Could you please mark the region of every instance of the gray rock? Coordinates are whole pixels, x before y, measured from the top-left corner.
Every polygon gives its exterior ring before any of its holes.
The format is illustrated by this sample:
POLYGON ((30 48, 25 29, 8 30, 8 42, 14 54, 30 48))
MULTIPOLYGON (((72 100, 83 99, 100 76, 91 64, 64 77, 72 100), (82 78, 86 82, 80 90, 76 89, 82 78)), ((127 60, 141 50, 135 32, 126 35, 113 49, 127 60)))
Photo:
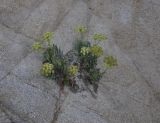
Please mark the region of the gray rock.
POLYGON ((0 122, 3 123, 11 123, 11 121, 10 120, 2 110, 0 110, 0 122))
MULTIPOLYGON (((160 8, 160 4, 159 0, 121 0, 117 1, 107 0, 76 0, 29 0, 25 1, 15 0, 1 0, 0 9, 0 104, 3 104, 0 108, 0 123, 8 123, 12 122, 19 123, 102 123, 160 123, 160 47, 159 36, 160 28, 159 24, 160 16, 159 12, 160 8), (105 56, 110 54, 118 58, 118 66, 113 69, 108 69, 100 82, 97 94, 93 97, 92 93, 79 81, 78 84, 84 89, 74 94, 67 87, 61 92, 55 81, 47 79, 41 76, 40 71, 42 57, 40 54, 32 53, 31 46, 34 40, 38 38, 43 33, 47 31, 53 31, 55 35, 52 41, 61 48, 66 54, 72 47, 72 45, 76 40, 77 35, 73 29, 78 25, 83 25, 87 26, 89 30, 87 34, 88 40, 92 40, 92 35, 96 33, 102 33, 108 35, 108 40, 102 44, 105 56)), ((102 64, 103 58, 99 60, 98 67, 104 69, 102 64)))
POLYGON ((47 123, 52 121, 54 114, 54 110, 56 102, 57 99, 52 96, 49 94, 44 92, 39 89, 35 89, 35 88, 25 83, 26 80, 20 79, 16 77, 13 75, 9 75, 4 80, 0 82, 0 87, 1 87, 0 91, 1 99, 0 101, 7 107, 11 110, 15 112, 19 117, 25 121, 29 121, 41 123, 47 123))
POLYGON ((5 27, 0 25, 1 30, 0 31, 0 42, 0 74, 1 72, 0 79, 1 79, 13 69, 20 61, 22 59, 27 56, 28 52, 32 51, 31 50, 31 45, 33 42, 33 40, 24 36, 20 34, 16 34, 13 30, 8 29, 5 27))
MULTIPOLYGON (((159 61, 160 44, 158 40, 157 32, 159 32, 159 26, 158 22, 159 18, 159 14, 156 13, 159 9, 158 4, 154 2, 150 1, 140 1, 142 0, 133 3, 129 1, 126 0, 123 4, 123 5, 123 9, 121 9, 122 11, 125 7, 124 6, 128 6, 131 8, 132 6, 132 9, 130 13, 130 20, 126 23, 122 24, 122 22, 118 21, 121 16, 124 16, 120 14, 113 14, 114 26, 112 26, 113 37, 116 43, 120 48, 123 51, 132 59, 132 61, 136 68, 138 73, 145 79, 149 86, 151 86, 154 90, 159 91, 160 89, 159 83, 160 77, 159 67, 160 59, 159 61)), ((115 6, 121 6, 120 2, 116 2, 118 3, 115 3, 115 6)), ((124 11, 128 12, 128 10, 124 10, 124 11)), ((118 8, 119 7, 115 7, 114 9, 118 8)), ((126 12, 121 12, 124 13, 126 12)))
POLYGON ((35 8, 40 5, 43 0, 36 0, 22 1, 24 2, 17 0, 6 0, 8 1, 3 0, 1 1, 0 10, 0 22, 8 27, 13 29, 17 31, 21 28, 24 22, 28 17, 32 11, 34 11, 35 8))
POLYGON ((25 21, 23 26, 21 30, 22 30, 22 32, 31 37, 35 37, 34 38, 39 36, 43 33, 47 31, 52 31, 56 29, 57 27, 61 22, 61 21, 65 15, 69 10, 73 0, 64 0, 66 1, 60 0, 45 0, 44 2, 39 5, 39 7, 35 8, 35 9, 25 21))

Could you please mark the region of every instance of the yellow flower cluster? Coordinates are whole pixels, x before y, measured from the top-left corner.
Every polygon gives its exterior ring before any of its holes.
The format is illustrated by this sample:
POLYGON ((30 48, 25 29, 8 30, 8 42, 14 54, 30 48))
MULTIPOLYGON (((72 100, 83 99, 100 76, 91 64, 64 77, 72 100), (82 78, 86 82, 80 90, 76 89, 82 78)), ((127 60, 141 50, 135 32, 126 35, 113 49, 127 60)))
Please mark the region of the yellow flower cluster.
POLYGON ((70 75, 73 76, 75 76, 78 72, 78 66, 74 65, 71 65, 68 70, 70 75))
POLYGON ((53 33, 51 32, 45 32, 43 35, 43 39, 48 42, 50 42, 51 41, 53 37, 53 33))
POLYGON ((103 55, 103 51, 102 47, 101 47, 97 45, 93 45, 92 47, 91 45, 90 51, 92 54, 98 57, 101 57, 99 56, 103 55))
POLYGON ((83 33, 87 32, 87 28, 84 26, 79 26, 74 30, 79 33, 83 33))
POLYGON ((111 68, 118 65, 117 60, 117 59, 112 56, 106 56, 104 59, 104 63, 105 67, 110 68, 111 68))
POLYGON ((86 55, 90 52, 90 48, 88 47, 82 47, 80 53, 85 56, 86 55))
POLYGON ((42 44, 39 42, 35 42, 32 46, 33 51, 34 50, 38 50, 42 49, 42 44))
POLYGON ((96 41, 105 41, 107 38, 108 37, 103 34, 99 33, 100 34, 95 34, 93 35, 93 39, 96 41))
POLYGON ((54 67, 54 65, 49 63, 44 63, 42 66, 41 71, 42 75, 46 76, 47 77, 54 73, 54 69, 53 71, 54 67))

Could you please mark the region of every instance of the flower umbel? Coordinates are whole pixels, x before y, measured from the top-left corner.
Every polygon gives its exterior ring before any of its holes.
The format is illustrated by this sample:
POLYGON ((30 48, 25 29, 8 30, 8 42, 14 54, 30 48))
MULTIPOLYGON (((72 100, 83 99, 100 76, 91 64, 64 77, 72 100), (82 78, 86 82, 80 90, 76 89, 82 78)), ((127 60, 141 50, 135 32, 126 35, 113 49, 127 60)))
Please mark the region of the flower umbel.
POLYGON ((105 67, 110 68, 111 68, 118 65, 117 60, 117 59, 112 56, 106 56, 104 59, 104 63, 105 67))
POLYGON ((50 42, 53 37, 53 32, 45 32, 43 36, 43 39, 48 42, 50 42))
POLYGON ((74 30, 79 33, 83 33, 87 32, 87 28, 84 26, 79 26, 74 30))
POLYGON ((54 65, 49 63, 44 63, 42 66, 41 71, 42 75, 46 76, 47 77, 53 74, 54 72, 53 68, 54 70, 54 65))
POLYGON ((32 46, 33 51, 34 50, 38 50, 42 49, 42 44, 39 42, 35 42, 32 46))
POLYGON ((88 47, 82 47, 80 53, 85 56, 86 55, 90 52, 90 48, 88 47))
POLYGON ((93 35, 93 39, 96 41, 105 41, 107 38, 108 37, 103 34, 99 33, 100 34, 95 34, 93 35))
POLYGON ((97 45, 93 45, 90 49, 91 53, 96 56, 99 57, 102 55, 103 55, 103 51, 102 47, 101 47, 97 45))
POLYGON ((71 65, 68 69, 69 73, 71 76, 75 76, 78 72, 78 66, 74 65, 71 65))

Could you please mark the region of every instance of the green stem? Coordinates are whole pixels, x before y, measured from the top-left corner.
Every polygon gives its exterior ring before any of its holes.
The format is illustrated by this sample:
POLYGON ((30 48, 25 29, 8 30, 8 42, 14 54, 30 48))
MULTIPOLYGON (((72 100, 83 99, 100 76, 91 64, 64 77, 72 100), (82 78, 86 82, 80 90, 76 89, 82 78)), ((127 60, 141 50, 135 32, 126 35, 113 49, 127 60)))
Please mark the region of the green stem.
POLYGON ((107 69, 106 69, 101 73, 104 75, 106 73, 107 69))
POLYGON ((52 42, 48 41, 48 47, 52 48, 51 47, 51 43, 52 42))
POLYGON ((80 34, 80 40, 84 39, 83 38, 83 36, 81 32, 80 34))
POLYGON ((95 44, 93 45, 97 45, 101 42, 99 41, 95 41, 95 44))

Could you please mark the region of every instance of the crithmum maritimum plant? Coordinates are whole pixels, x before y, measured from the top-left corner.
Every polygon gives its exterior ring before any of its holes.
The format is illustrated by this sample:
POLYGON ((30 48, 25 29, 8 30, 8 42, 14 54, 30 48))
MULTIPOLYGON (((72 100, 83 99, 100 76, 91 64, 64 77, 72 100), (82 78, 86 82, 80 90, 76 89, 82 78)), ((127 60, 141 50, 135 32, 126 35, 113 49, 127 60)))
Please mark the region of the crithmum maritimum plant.
POLYGON ((117 60, 115 57, 111 56, 104 56, 104 52, 103 49, 100 44, 102 42, 107 40, 107 36, 103 34, 99 33, 94 34, 92 37, 92 41, 86 41, 84 37, 86 32, 87 32, 87 28, 83 26, 77 26, 75 30, 80 36, 81 37, 77 38, 74 44, 72 49, 67 53, 65 55, 63 52, 56 44, 52 43, 53 38, 54 40, 54 33, 52 32, 47 32, 43 34, 39 41, 36 41, 32 46, 33 50, 38 51, 40 51, 43 55, 43 57, 42 66, 40 70, 42 75, 48 78, 53 79, 59 84, 62 89, 63 89, 65 85, 70 87, 72 91, 73 90, 77 90, 76 91, 79 89, 79 85, 77 83, 76 78, 82 79, 86 86, 87 85, 93 85, 93 88, 96 93, 97 91, 99 82, 105 72, 101 70, 97 66, 99 57, 104 57, 103 63, 106 68, 112 68, 118 65, 117 60), (70 57, 68 55, 71 51, 75 53, 71 54, 72 58, 68 58, 70 57))

